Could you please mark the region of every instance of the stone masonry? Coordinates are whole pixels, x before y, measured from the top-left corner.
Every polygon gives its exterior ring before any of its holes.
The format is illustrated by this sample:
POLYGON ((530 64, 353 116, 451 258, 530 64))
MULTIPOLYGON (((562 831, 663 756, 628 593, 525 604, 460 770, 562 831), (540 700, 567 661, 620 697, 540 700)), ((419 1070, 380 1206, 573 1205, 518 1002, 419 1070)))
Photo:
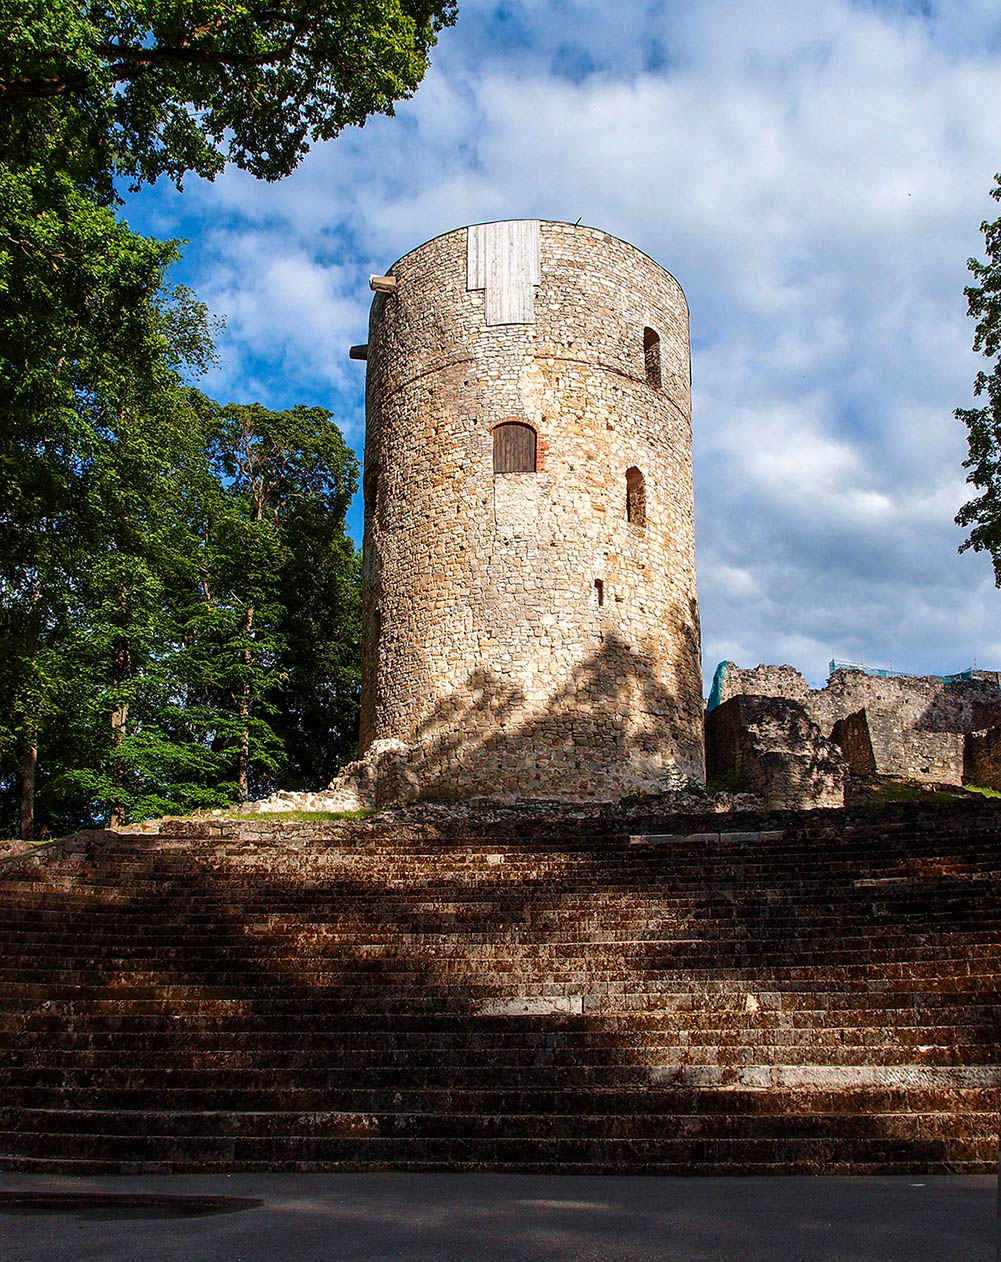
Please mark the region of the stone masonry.
POLYGON ((363 759, 392 752, 395 788, 371 797, 511 797, 609 800, 703 778, 704 765, 692 491, 688 312, 676 280, 639 250, 597 229, 556 222, 517 221, 452 231, 409 252, 389 270, 396 286, 373 299, 368 347, 364 563, 365 628, 361 744, 363 759), (534 431, 535 468, 495 473, 495 427, 514 421, 534 431))
POLYGON ((799 703, 785 698, 737 694, 707 714, 706 731, 707 771, 712 781, 721 782, 729 788, 754 793, 768 809, 837 807, 842 805, 849 764, 840 748, 831 740, 827 740, 799 703))
POLYGON ((811 689, 800 673, 790 666, 760 666, 747 670, 726 662, 719 696, 722 703, 740 696, 779 698, 797 705, 823 736, 839 744, 855 774, 897 776, 917 781, 960 784, 966 781, 990 783, 976 778, 975 766, 986 775, 996 741, 980 740, 975 753, 966 751, 976 734, 1001 722, 1001 693, 997 672, 976 671, 971 678, 952 678, 901 676, 888 678, 868 675, 860 670, 836 670, 823 689, 811 689))

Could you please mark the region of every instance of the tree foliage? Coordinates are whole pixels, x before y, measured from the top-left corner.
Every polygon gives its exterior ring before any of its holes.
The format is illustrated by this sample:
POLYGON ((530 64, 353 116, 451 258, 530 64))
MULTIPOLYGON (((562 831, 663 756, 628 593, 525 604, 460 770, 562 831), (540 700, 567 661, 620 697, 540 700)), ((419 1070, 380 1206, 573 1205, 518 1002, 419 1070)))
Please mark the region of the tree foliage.
POLYGON ((212 179, 229 159, 258 177, 273 180, 291 173, 312 142, 333 138, 347 125, 360 125, 373 113, 392 114, 394 102, 411 95, 422 79, 437 32, 455 20, 456 5, 435 0, 281 0, 267 4, 233 0, 132 0, 119 4, 97 4, 76 0, 0 0, 0 22, 7 36, 0 48, 0 104, 18 108, 22 143, 42 139, 54 120, 73 132, 77 151, 90 150, 97 171, 130 177, 137 184, 165 174, 178 184, 187 171, 212 179))
MULTIPOLYGON (((994 361, 990 370, 977 372, 973 394, 986 400, 980 407, 957 409, 956 416, 967 426, 969 455, 963 466, 968 470, 967 481, 978 489, 979 494, 965 505, 956 516, 956 523, 969 529, 969 535, 960 550, 987 551, 992 558, 996 586, 1001 586, 1001 218, 980 225, 985 237, 986 261, 970 259, 968 265, 976 283, 964 289, 970 315, 977 319, 973 348, 994 361)), ((990 196, 1001 202, 1001 175, 997 175, 990 196)))
MULTIPOLYGON (((220 405, 180 385, 160 396, 158 410, 122 414, 82 446, 68 468, 63 512, 42 523, 29 561, 0 559, 0 645, 3 649, 0 797, 8 826, 13 825, 25 750, 37 749, 38 822, 53 833, 108 818, 117 821, 222 804, 303 780, 303 751, 350 757, 357 727, 360 623, 358 557, 344 530, 345 511, 357 485, 357 463, 324 409, 300 407, 277 413, 256 405, 220 405)), ((320 766, 307 760, 305 776, 329 775, 336 762, 320 766)))
POLYGON ((359 560, 344 532, 344 513, 358 479, 353 459, 324 409, 218 405, 184 386, 211 361, 213 321, 192 293, 166 282, 179 245, 136 234, 114 214, 123 179, 135 187, 165 175, 179 185, 189 171, 210 179, 229 161, 269 181, 289 173, 311 145, 392 106, 416 90, 438 31, 455 20, 455 4, 418 0, 333 0, 265 5, 224 0, 136 0, 114 5, 68 0, 0 0, 0 484, 0 810, 3 826, 32 831, 37 786, 40 823, 51 830, 218 803, 281 784, 313 784, 351 754, 358 706, 359 560))

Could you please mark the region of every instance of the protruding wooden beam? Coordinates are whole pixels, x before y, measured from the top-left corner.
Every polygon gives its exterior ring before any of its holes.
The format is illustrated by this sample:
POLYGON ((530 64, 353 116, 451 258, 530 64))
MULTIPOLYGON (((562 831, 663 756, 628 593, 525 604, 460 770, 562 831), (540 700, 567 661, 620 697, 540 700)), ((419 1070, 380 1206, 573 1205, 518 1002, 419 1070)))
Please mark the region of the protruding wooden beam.
POLYGON ((372 291, 383 293, 394 293, 397 287, 397 278, 392 276, 382 276, 372 275, 370 278, 370 287, 372 291))
POLYGON ((368 360, 368 344, 354 345, 349 348, 349 358, 353 360, 368 360))

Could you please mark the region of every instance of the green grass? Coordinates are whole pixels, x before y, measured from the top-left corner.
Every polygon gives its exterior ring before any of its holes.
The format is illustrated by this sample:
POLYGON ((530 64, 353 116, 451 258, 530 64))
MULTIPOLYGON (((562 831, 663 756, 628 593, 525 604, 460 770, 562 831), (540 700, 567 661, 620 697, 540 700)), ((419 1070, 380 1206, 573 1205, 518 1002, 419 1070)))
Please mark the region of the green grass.
POLYGON ((966 801, 966 794, 971 791, 1001 798, 1001 794, 991 790, 979 789, 972 786, 949 786, 902 780, 890 780, 871 785, 866 785, 861 794, 862 800, 866 802, 888 804, 916 802, 925 803, 931 800, 938 801, 966 801))
POLYGON ((223 818, 238 820, 289 820, 307 822, 358 821, 367 819, 378 813, 374 806, 355 810, 329 811, 319 811, 298 810, 249 814, 237 812, 227 813, 223 818))
POLYGON ((973 793, 988 798, 998 799, 1001 798, 1001 791, 982 786, 970 785, 963 785, 964 792, 973 793))

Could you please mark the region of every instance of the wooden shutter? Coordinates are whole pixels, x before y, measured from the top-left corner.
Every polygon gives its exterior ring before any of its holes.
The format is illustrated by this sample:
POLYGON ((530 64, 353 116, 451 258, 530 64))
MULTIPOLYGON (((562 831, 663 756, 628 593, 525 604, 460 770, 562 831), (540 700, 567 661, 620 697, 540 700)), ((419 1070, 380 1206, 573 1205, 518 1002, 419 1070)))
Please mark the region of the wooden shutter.
POLYGON ((528 472, 536 472, 536 433, 531 426, 518 422, 506 422, 494 427, 493 469, 495 473, 528 472))

